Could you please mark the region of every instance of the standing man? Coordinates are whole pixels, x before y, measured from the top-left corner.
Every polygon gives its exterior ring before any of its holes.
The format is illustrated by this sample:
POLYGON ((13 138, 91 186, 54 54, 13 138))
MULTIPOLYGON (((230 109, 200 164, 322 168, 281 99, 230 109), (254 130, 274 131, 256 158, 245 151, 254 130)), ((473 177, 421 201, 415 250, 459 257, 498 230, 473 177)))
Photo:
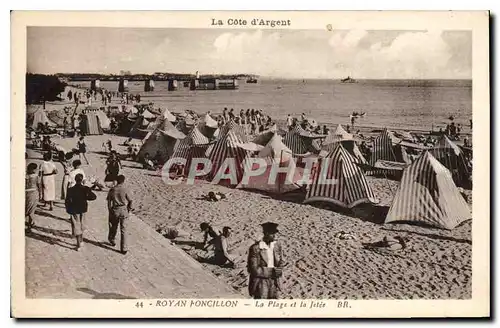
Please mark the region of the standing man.
POLYGON ((85 215, 88 209, 88 201, 96 200, 97 196, 92 192, 90 188, 82 184, 83 178, 83 174, 77 174, 75 177, 76 184, 72 187, 68 189, 65 202, 66 212, 71 215, 72 234, 76 239, 77 244, 76 249, 78 252, 83 246, 83 233, 84 229, 83 222, 85 218, 85 215))
POLYGON ((117 185, 110 190, 107 197, 107 202, 109 214, 109 229, 108 240, 111 246, 116 246, 115 241, 118 225, 120 225, 120 252, 125 255, 127 252, 126 233, 129 214, 132 210, 132 202, 128 191, 124 185, 125 177, 124 175, 118 175, 117 180, 117 185))
POLYGON ((262 240, 257 242, 249 248, 247 267, 249 274, 249 294, 255 299, 278 299, 278 293, 281 289, 279 280, 282 275, 283 261, 282 249, 280 243, 275 240, 275 236, 278 231, 276 223, 269 222, 262 224, 264 236, 262 240))

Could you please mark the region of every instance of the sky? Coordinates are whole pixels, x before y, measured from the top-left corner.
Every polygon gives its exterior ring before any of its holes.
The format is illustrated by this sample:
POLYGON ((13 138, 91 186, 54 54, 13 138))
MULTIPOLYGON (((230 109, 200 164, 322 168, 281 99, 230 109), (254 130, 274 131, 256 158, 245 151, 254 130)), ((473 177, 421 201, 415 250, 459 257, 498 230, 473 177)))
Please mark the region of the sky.
POLYGON ((133 74, 163 72, 212 74, 233 74, 240 73, 279 78, 308 78, 337 79, 349 76, 359 79, 472 79, 472 33, 468 31, 386 31, 364 30, 280 30, 162 29, 71 27, 27 27, 27 71, 33 73, 118 73, 124 69, 133 74))

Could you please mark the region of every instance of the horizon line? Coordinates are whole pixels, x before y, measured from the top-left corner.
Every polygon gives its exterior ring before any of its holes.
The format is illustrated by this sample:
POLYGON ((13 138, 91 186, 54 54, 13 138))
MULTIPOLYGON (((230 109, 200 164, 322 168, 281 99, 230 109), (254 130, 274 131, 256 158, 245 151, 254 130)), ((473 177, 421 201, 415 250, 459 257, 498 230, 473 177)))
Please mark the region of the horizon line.
MULTIPOLYGON (((473 81, 472 77, 468 78, 441 78, 437 77, 425 78, 354 78, 350 75, 343 77, 334 78, 316 77, 290 77, 268 76, 261 75, 257 74, 247 73, 207 73, 205 74, 200 74, 200 77, 211 75, 238 76, 238 75, 249 76, 255 76, 261 79, 271 79, 294 80, 340 80, 347 77, 351 77, 355 80, 361 81, 372 80, 416 80, 456 80, 473 81)), ((51 73, 29 72, 27 70, 26 74, 56 75, 61 74, 67 75, 74 74, 86 74, 122 76, 121 74, 113 73, 84 72, 73 72, 67 73, 61 72, 51 73)), ((197 75, 192 73, 168 72, 156 72, 154 73, 132 73, 128 76, 147 75, 153 75, 157 73, 161 74, 180 75, 197 75)))

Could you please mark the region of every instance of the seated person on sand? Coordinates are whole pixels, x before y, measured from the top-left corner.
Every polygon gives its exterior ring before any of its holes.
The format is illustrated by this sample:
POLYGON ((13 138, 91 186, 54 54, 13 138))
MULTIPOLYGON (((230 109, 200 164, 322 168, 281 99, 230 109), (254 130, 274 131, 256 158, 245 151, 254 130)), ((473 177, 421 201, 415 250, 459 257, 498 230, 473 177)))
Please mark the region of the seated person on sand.
POLYGON ((389 236, 385 236, 382 241, 377 242, 373 243, 362 243, 363 247, 369 249, 382 249, 391 251, 395 251, 400 250, 406 248, 408 239, 398 236, 393 237, 389 236))
POLYGON ((184 165, 180 164, 174 164, 172 167, 172 169, 174 173, 175 178, 179 178, 184 177, 184 165))
POLYGON ((123 144, 124 146, 128 146, 131 145, 132 142, 132 138, 128 138, 123 144))
POLYGON ((207 250, 207 248, 213 244, 214 244, 215 240, 221 233, 219 229, 215 227, 212 226, 206 222, 204 222, 200 224, 200 230, 203 232, 204 236, 203 242, 201 243, 201 247, 203 250, 207 250), (211 238, 210 240, 208 239, 211 238))
POLYGON ((204 195, 201 197, 205 200, 212 202, 216 202, 223 199, 226 199, 226 195, 220 192, 215 193, 215 192, 212 191, 207 194, 208 195, 204 195))
POLYGON ((161 166, 165 163, 163 163, 163 159, 162 155, 158 149, 153 159, 153 163, 157 166, 161 166))
POLYGON ((214 243, 214 256, 208 261, 214 264, 221 266, 228 266, 234 268, 235 266, 235 261, 229 253, 229 246, 228 239, 231 234, 231 228, 227 226, 223 228, 222 234, 215 238, 214 243))
POLYGON ((142 162, 144 170, 145 169, 152 170, 156 170, 156 168, 153 162, 150 158, 148 153, 147 152, 144 156, 143 163, 142 162))

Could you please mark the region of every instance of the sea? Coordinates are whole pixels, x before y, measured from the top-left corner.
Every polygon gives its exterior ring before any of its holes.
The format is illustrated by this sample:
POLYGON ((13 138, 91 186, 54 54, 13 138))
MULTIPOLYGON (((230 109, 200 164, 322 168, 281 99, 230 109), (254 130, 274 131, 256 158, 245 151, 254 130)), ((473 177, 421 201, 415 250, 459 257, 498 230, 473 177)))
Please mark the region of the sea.
MULTIPOLYGON (((472 117, 472 80, 359 80, 355 83, 342 83, 337 80, 303 80, 261 79, 255 84, 248 83, 244 80, 239 80, 239 90, 190 90, 180 82, 177 91, 167 91, 167 82, 156 81, 154 92, 144 92, 144 82, 130 81, 128 85, 130 93, 141 95, 141 101, 154 103, 155 107, 166 108, 173 112, 181 112, 185 110, 192 110, 200 114, 210 111, 215 114, 221 113, 224 107, 231 108, 237 113, 242 109, 261 109, 274 119, 283 120, 290 114, 297 117, 304 113, 307 117, 315 119, 320 125, 350 124, 350 116, 353 112, 366 113, 364 117, 357 119, 356 126, 363 127, 402 129, 416 131, 436 131, 447 126, 452 116, 454 123, 462 125, 462 133, 470 133, 469 122, 472 117)), ((100 86, 111 91, 117 90, 118 82, 110 81, 101 81, 100 86)), ((81 86, 89 87, 90 82, 78 82, 81 86)))

